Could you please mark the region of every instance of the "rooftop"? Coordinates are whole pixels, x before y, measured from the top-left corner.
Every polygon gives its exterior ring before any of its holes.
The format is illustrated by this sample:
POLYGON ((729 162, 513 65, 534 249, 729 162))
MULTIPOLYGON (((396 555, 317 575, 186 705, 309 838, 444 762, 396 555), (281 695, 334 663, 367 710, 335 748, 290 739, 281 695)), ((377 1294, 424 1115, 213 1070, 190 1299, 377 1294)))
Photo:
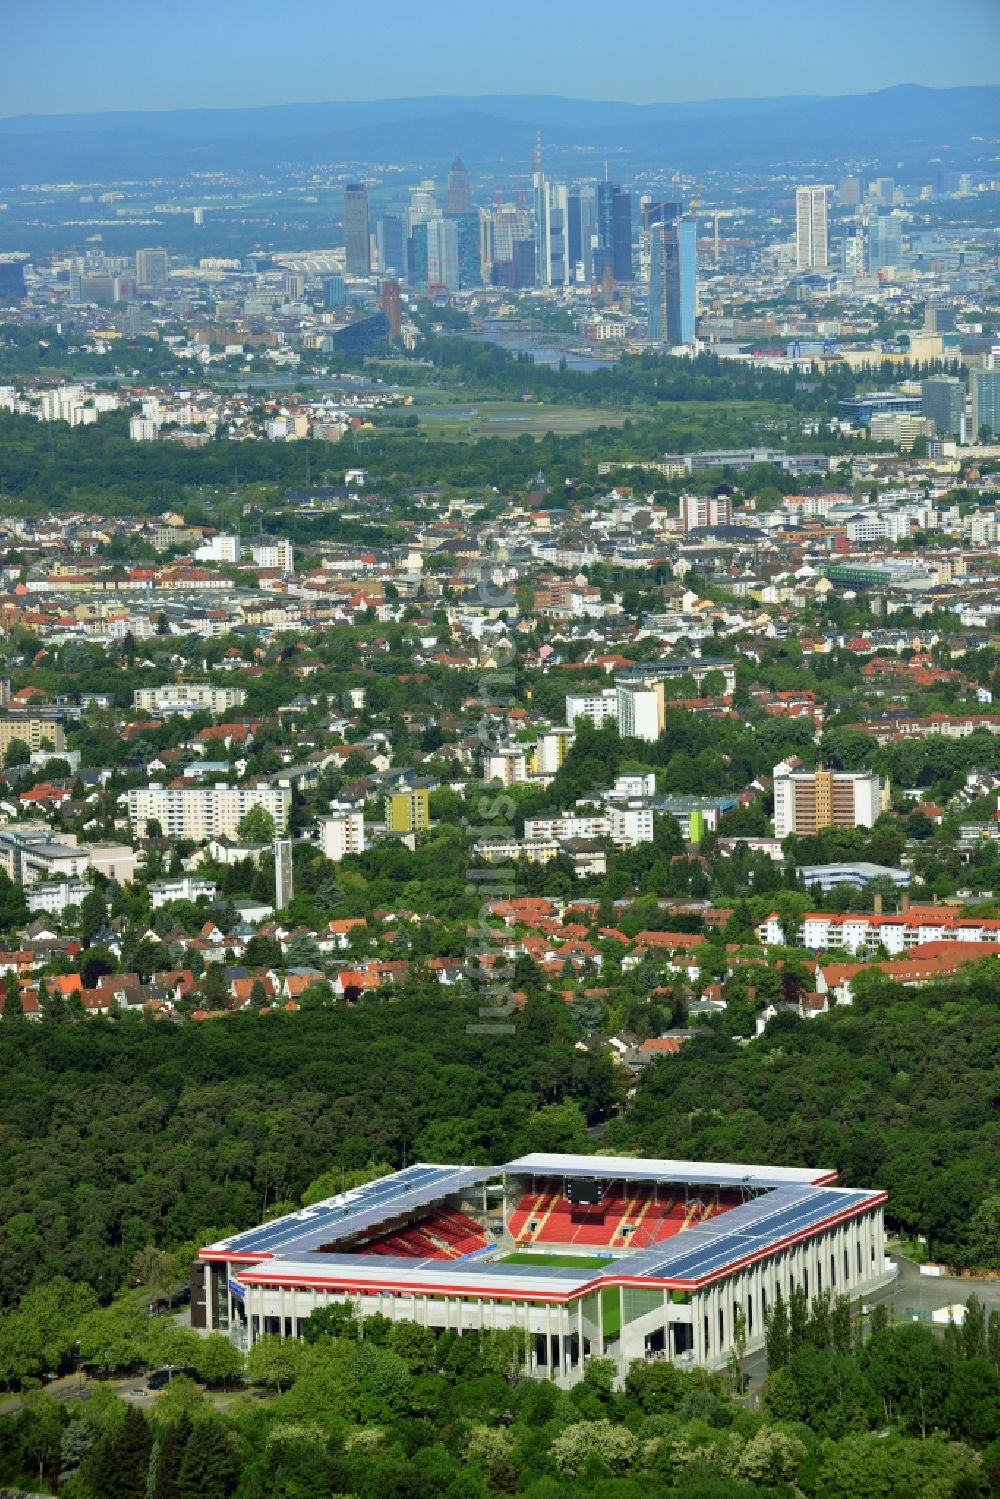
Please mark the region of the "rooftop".
POLYGON ((252 1262, 230 1272, 244 1284, 299 1284, 358 1292, 390 1289, 564 1300, 602 1284, 649 1284, 693 1290, 844 1218, 848 1218, 886 1200, 882 1191, 841 1189, 832 1185, 837 1172, 823 1169, 534 1152, 497 1167, 418 1164, 204 1248, 202 1260, 252 1262), (486 1257, 449 1259, 392 1256, 337 1248, 365 1231, 480 1184, 527 1176, 741 1189, 746 1199, 719 1215, 644 1249, 605 1249, 609 1263, 602 1269, 547 1264, 507 1263, 486 1257))

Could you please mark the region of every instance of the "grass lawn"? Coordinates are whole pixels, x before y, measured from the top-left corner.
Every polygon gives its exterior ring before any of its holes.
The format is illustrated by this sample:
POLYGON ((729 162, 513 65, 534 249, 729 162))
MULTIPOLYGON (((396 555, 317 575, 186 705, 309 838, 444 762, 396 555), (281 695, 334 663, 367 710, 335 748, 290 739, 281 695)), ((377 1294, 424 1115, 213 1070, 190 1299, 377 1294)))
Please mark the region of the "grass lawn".
POLYGON ((558 1266, 591 1269, 600 1269, 605 1267, 612 1257, 608 1256, 592 1256, 555 1253, 514 1251, 499 1262, 541 1266, 558 1266))
POLYGON ((618 1287, 605 1287, 602 1292, 602 1309, 603 1331, 605 1340, 617 1337, 620 1333, 620 1293, 618 1287))

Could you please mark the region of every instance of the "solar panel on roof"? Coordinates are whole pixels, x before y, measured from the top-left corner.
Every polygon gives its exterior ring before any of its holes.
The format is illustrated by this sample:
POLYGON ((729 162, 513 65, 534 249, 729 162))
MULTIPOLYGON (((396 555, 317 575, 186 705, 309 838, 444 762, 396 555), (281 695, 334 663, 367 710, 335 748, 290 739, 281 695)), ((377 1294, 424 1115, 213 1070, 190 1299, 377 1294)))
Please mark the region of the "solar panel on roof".
POLYGON ((244 1231, 209 1248, 217 1252, 224 1251, 232 1257, 272 1253, 279 1249, 310 1249, 318 1247, 326 1240, 347 1238, 377 1224, 389 1216, 422 1206, 438 1198, 464 1189, 495 1174, 494 1168, 417 1164, 388 1176, 352 1189, 343 1194, 266 1224, 244 1231))

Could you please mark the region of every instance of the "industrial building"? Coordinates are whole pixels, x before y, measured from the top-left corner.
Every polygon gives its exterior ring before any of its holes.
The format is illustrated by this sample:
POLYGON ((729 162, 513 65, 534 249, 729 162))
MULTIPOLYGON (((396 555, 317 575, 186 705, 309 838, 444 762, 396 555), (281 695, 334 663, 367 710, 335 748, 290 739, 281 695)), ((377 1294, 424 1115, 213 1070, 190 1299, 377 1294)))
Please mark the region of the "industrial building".
POLYGON ((662 1357, 708 1368, 724 1367, 742 1336, 748 1353, 763 1347, 766 1313, 780 1293, 867 1295, 894 1273, 885 1256, 884 1190, 837 1188, 835 1170, 560 1154, 532 1153, 498 1167, 419 1164, 204 1247, 192 1271, 192 1324, 225 1332, 242 1348, 266 1334, 298 1337, 313 1310, 350 1302, 362 1319, 375 1314, 459 1333, 519 1327, 525 1333, 527 1373, 569 1386, 581 1380, 588 1357, 611 1357, 622 1376, 633 1359, 662 1357))

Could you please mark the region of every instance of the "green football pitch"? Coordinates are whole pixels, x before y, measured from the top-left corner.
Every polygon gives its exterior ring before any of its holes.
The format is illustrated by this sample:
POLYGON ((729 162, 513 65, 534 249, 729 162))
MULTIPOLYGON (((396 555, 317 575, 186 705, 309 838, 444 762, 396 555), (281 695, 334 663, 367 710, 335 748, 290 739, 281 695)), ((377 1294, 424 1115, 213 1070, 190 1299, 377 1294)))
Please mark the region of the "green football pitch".
MULTIPOLYGON (((541 1266, 562 1266, 574 1268, 599 1270, 608 1266, 613 1260, 613 1256, 590 1256, 554 1253, 515 1251, 497 1262, 541 1266)), ((603 1332, 606 1340, 618 1337, 620 1332, 620 1303, 618 1286, 613 1286, 602 1289, 603 1332)))
POLYGON ((609 1256, 591 1256, 555 1253, 515 1251, 503 1257, 501 1262, 540 1266, 558 1266, 587 1269, 600 1269, 605 1267, 613 1257, 609 1256))

